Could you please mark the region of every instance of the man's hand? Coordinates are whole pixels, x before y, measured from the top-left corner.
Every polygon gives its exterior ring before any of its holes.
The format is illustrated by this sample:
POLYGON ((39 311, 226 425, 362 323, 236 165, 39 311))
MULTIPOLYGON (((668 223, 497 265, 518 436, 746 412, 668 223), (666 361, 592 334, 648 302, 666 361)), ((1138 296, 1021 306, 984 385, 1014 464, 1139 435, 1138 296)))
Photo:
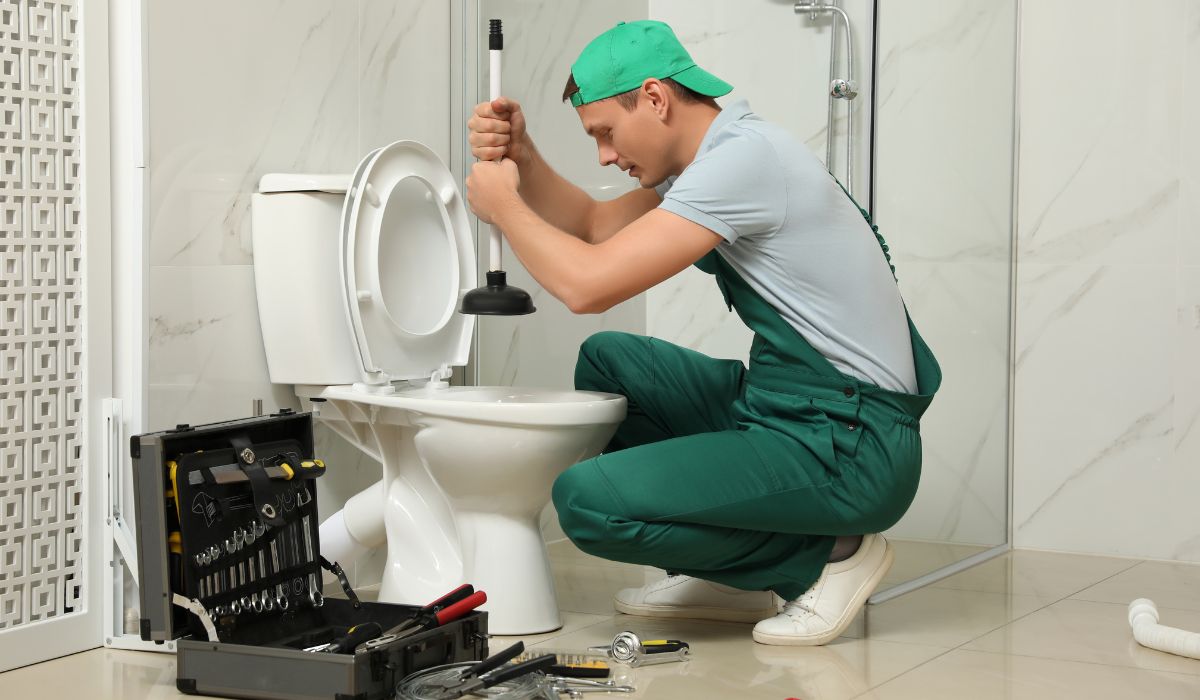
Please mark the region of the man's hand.
POLYGON ((481 160, 498 160, 503 157, 522 163, 528 154, 525 118, 517 101, 506 97, 500 97, 495 100, 478 104, 467 124, 469 131, 468 141, 472 149, 472 155, 481 160))
POLYGON ((468 201, 475 214, 486 223, 493 223, 498 212, 504 208, 513 206, 520 198, 517 192, 520 184, 519 172, 515 162, 507 158, 499 161, 480 161, 474 165, 466 181, 468 201))

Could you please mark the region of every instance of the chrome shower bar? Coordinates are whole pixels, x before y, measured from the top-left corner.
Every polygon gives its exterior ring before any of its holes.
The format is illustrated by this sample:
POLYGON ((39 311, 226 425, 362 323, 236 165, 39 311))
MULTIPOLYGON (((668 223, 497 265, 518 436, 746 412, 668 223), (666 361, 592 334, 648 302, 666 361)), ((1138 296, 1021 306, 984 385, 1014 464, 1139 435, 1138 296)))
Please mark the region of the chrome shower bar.
POLYGON ((850 103, 857 95, 857 84, 853 76, 853 48, 849 17, 846 12, 835 4, 835 0, 830 0, 826 3, 821 3, 816 0, 798 0, 794 5, 794 13, 799 14, 809 14, 811 19, 815 20, 818 14, 824 13, 840 15, 842 23, 846 53, 846 78, 836 78, 836 39, 831 33, 829 70, 830 88, 830 97, 827 114, 827 143, 826 166, 832 172, 832 163, 834 132, 834 99, 847 99, 846 167, 845 188, 853 196, 853 110, 850 103))

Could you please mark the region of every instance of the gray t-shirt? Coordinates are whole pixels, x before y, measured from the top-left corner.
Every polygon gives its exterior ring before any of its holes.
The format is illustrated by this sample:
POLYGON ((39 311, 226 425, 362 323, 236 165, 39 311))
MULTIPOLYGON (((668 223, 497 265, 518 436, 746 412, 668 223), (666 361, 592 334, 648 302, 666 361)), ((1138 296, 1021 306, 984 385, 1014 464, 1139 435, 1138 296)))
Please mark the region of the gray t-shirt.
POLYGON ((785 130, 754 115, 743 100, 720 111, 700 144, 695 160, 677 177, 671 177, 656 188, 663 201, 659 207, 712 230, 725 239, 716 249, 747 283, 839 371, 889 390, 916 393, 914 361, 904 305, 893 276, 871 228, 860 212, 811 151, 785 130))

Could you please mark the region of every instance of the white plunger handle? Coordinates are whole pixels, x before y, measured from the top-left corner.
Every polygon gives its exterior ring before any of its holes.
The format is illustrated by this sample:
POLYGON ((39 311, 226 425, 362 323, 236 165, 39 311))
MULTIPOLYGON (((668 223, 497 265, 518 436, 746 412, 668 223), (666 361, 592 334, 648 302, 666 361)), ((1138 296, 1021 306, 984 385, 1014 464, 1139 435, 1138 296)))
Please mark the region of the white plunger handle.
MULTIPOLYGON (((489 100, 493 101, 501 96, 501 60, 502 50, 489 49, 490 59, 490 79, 489 100)), ((490 264, 489 271, 502 271, 501 231, 493 225, 490 227, 490 264)))

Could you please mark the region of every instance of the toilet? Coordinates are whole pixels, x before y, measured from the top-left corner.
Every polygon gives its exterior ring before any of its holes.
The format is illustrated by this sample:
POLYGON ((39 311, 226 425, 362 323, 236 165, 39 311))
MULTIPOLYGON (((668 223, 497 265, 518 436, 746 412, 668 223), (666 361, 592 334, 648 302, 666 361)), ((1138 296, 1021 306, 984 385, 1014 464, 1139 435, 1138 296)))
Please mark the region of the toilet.
POLYGON ((504 635, 536 634, 562 627, 538 519, 556 477, 570 465, 599 453, 626 414, 625 397, 606 393, 510 387, 449 386, 452 367, 466 365, 476 317, 457 313, 462 296, 476 286, 476 259, 467 210, 449 170, 430 149, 414 141, 399 141, 367 154, 352 175, 264 174, 251 204, 255 283, 263 341, 272 383, 290 384, 317 419, 382 464, 382 478, 321 523, 321 554, 344 565, 373 547, 386 543, 387 557, 379 594, 380 601, 425 605, 466 581, 488 594, 489 632, 504 635))

